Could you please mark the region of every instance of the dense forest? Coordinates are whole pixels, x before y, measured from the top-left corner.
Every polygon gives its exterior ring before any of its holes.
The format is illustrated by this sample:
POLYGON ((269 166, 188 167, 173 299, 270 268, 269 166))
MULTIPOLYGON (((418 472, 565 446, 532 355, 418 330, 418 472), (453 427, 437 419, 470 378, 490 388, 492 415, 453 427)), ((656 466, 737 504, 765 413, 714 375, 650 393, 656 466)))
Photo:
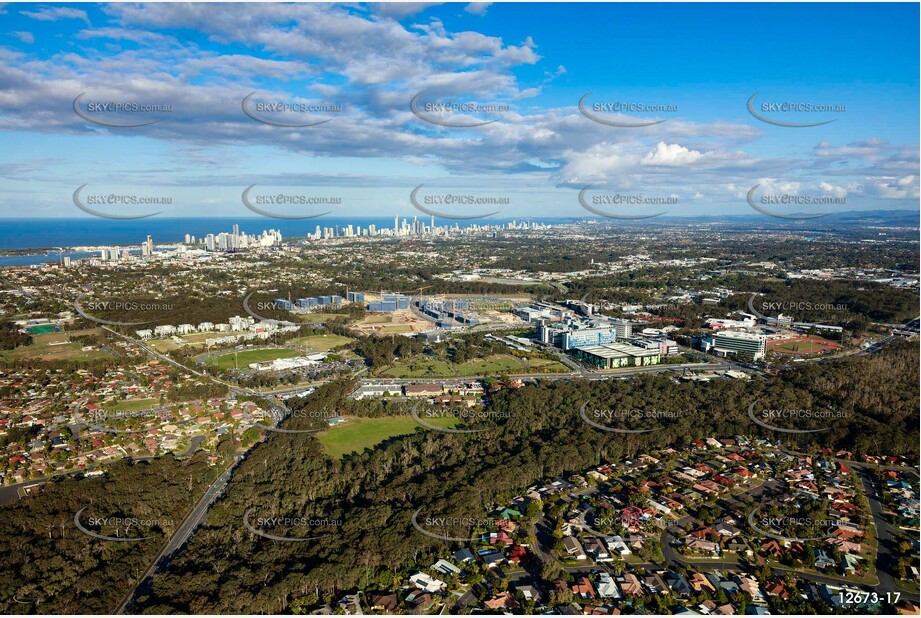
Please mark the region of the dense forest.
MULTIPOLYGON (((47 483, 39 493, 0 509, 0 553, 6 557, 0 566, 0 611, 9 614, 60 614, 113 613, 128 591, 157 555, 166 537, 178 527, 192 506, 223 469, 219 466, 208 466, 206 453, 201 452, 187 460, 177 460, 170 456, 147 461, 122 461, 112 464, 103 478, 63 478, 47 483), (136 538, 148 536, 148 540, 133 542, 114 542, 96 539, 79 531, 74 524, 75 513, 85 508, 80 521, 87 529, 103 535, 136 538), (115 518, 137 519, 136 525, 116 525, 115 518), (94 518, 110 518, 100 525, 94 525, 94 518)), ((231 441, 225 441, 218 447, 226 462, 232 459, 234 447, 231 441)))
MULTIPOLYGON (((726 301, 728 308, 750 312, 748 304, 752 292, 760 294, 752 304, 760 312, 762 302, 780 303, 790 308, 783 310, 784 314, 803 321, 834 323, 853 321, 855 325, 852 329, 864 329, 869 321, 882 323, 901 322, 918 316, 919 301, 917 290, 895 288, 881 283, 834 280, 830 281, 814 280, 766 280, 760 277, 741 276, 726 279, 727 286, 739 292, 726 301), (817 306, 821 309, 810 309, 817 306)), ((767 310, 768 314, 773 315, 780 312, 767 310)))
MULTIPOLYGON (((838 280, 792 279, 771 279, 760 276, 726 273, 712 279, 709 284, 735 290, 735 294, 723 300, 719 306, 705 306, 697 304, 666 304, 655 312, 663 316, 681 318, 690 327, 700 327, 706 317, 721 317, 732 311, 752 312, 748 304, 754 292, 758 294, 752 302, 756 310, 768 316, 775 316, 780 313, 801 321, 840 325, 859 333, 867 329, 871 322, 892 323, 903 322, 917 316, 919 311, 919 298, 916 290, 895 288, 881 283, 838 280)), ((649 303, 649 293, 657 293, 663 296, 675 277, 664 270, 657 274, 654 269, 647 269, 640 275, 635 273, 601 277, 569 283, 567 294, 557 295, 556 300, 567 298, 586 298, 587 302, 628 303, 649 303)))
POLYGON ((31 344, 33 338, 29 334, 21 332, 18 327, 13 322, 6 320, 0 320, 0 350, 11 350, 17 347, 31 344))
MULTIPOLYGON (((393 589, 409 569, 428 566, 453 545, 415 532, 410 519, 418 509, 431 516, 481 517, 535 481, 582 471, 605 460, 616 461, 653 448, 685 444, 698 437, 760 434, 808 452, 825 446, 874 453, 917 455, 919 352, 916 345, 902 343, 876 355, 799 368, 797 372, 751 382, 727 380, 704 383, 677 383, 666 377, 644 377, 627 381, 558 381, 494 393, 489 407, 497 413, 471 423, 488 431, 460 435, 419 430, 414 435, 388 440, 374 449, 339 460, 329 459, 311 434, 275 434, 257 448, 236 471, 224 498, 211 510, 208 520, 168 571, 156 576, 151 595, 139 600, 139 608, 146 613, 208 612, 227 613, 285 612, 318 595, 328 600, 345 590, 393 589), (756 401, 772 407, 828 408, 845 412, 826 432, 785 436, 756 425, 747 416, 748 405, 756 401), (326 517, 343 523, 335 532, 308 543, 281 543, 258 536, 243 527, 243 515, 251 509, 268 517, 326 517), (582 405, 677 411, 659 420, 668 430, 629 435, 600 431, 583 422, 578 411, 582 405)), ((342 411, 351 383, 342 382, 325 385, 309 398, 289 402, 296 412, 285 426, 293 429, 318 427, 329 410, 342 411)))

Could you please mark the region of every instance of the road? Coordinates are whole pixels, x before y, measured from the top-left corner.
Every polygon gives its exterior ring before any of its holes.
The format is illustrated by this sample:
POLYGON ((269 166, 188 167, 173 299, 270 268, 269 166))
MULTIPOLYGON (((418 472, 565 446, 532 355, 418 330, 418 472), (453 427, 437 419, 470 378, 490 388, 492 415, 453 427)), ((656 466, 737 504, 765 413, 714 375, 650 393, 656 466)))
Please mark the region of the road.
POLYGON ((216 479, 189 513, 176 531, 166 542, 152 563, 134 587, 129 591, 115 613, 122 614, 127 610, 134 598, 149 593, 153 577, 158 571, 168 568, 175 553, 186 543, 197 528, 204 520, 208 510, 215 499, 222 494, 228 483, 236 466, 242 460, 242 456, 216 479))
MULTIPOLYGON (((574 371, 555 373, 533 373, 507 374, 511 377, 522 379, 558 380, 565 379, 607 380, 642 374, 679 373, 698 371, 725 371, 731 369, 740 369, 740 365, 729 359, 713 359, 705 363, 664 364, 641 367, 607 370, 594 370, 583 367, 568 358, 564 363, 574 371)), ((207 379, 227 387, 232 393, 266 397, 294 392, 304 389, 305 385, 272 391, 260 392, 240 387, 182 364, 165 355, 158 352, 142 341, 120 333, 106 326, 102 326, 103 329, 138 346, 152 356, 179 369, 190 373, 200 378, 207 379)), ((484 379, 491 376, 481 375, 459 377, 423 378, 364 378, 359 381, 364 384, 385 382, 400 383, 440 383, 448 381, 484 379)), ((314 384, 319 385, 330 380, 318 380, 314 384)))
MULTIPOLYGON (((666 373, 683 374, 687 372, 703 371, 708 372, 725 371, 736 367, 732 364, 721 359, 703 363, 669 364, 600 371, 581 368, 577 371, 550 373, 513 373, 503 374, 511 378, 549 380, 565 380, 574 379, 601 380, 616 379, 641 374, 653 374, 666 373)), ((383 383, 406 384, 434 384, 463 381, 474 381, 498 376, 482 375, 463 376, 398 378, 385 377, 362 378, 358 381, 362 384, 378 384, 383 383)), ((264 397, 279 396, 300 391, 327 383, 330 380, 319 380, 306 384, 262 392, 245 389, 217 380, 235 392, 264 397)), ((357 376, 367 371, 364 369, 353 375, 357 376)))
POLYGON ((42 478, 2 487, 0 487, 0 506, 4 506, 13 504, 26 495, 25 490, 31 487, 45 484, 49 478, 42 478))
MULTIPOLYGON (((919 594, 906 591, 898 587, 893 577, 884 568, 888 560, 890 545, 899 534, 882 517, 882 505, 874 498, 867 472, 868 465, 848 462, 860 469, 858 473, 864 485, 864 489, 875 521, 879 543, 876 566, 878 583, 870 587, 882 595, 888 592, 899 592, 903 598, 919 603, 919 594)), ((738 561, 684 558, 674 548, 679 534, 684 534, 682 529, 670 524, 662 533, 661 542, 663 555, 667 564, 672 567, 687 566, 702 569, 739 570, 738 561)), ((843 585, 865 587, 847 578, 804 571, 786 567, 771 567, 772 572, 779 575, 791 573, 800 578, 820 583, 839 586, 843 585)))
POLYGON ((899 542, 900 538, 905 538, 887 522, 883 514, 884 508, 880 501, 876 498, 878 494, 867 469, 862 467, 856 472, 862 483, 871 514, 874 520, 878 545, 876 561, 876 570, 879 581, 877 588, 878 592, 899 592, 904 596, 919 603, 919 594, 911 593, 899 587, 889 569, 894 560, 893 551, 895 544, 899 542))
MULTIPOLYGON (((134 599, 147 593, 150 589, 153 576, 162 569, 168 568, 173 557, 189 539, 197 528, 201 524, 214 500, 223 493, 232 475, 233 471, 252 449, 238 456, 233 464, 213 482, 176 531, 166 542, 152 563, 135 585, 125 596, 116 613, 121 614, 126 611, 134 599)), ((262 396, 262 394, 248 389, 244 389, 225 382, 213 376, 199 372, 159 353, 140 341, 117 332, 107 327, 102 328, 139 346, 149 354, 173 366, 202 378, 227 386, 234 393, 262 396)), ((290 413, 285 406, 276 401, 271 403, 273 420, 278 424, 290 413)), ((190 449, 198 446, 193 442, 190 449)))
MULTIPOLYGON (((203 520, 215 498, 223 492, 235 467, 236 462, 211 485, 174 534, 166 543, 136 586, 127 595, 117 610, 120 615, 130 607, 132 600, 147 593, 157 572, 168 567, 173 556, 188 540, 203 520)), ((647 373, 698 371, 722 371, 740 368, 736 363, 722 359, 714 359, 707 363, 687 363, 679 365, 659 365, 607 371, 590 370, 566 363, 574 371, 554 374, 515 374, 516 378, 532 378, 546 380, 573 379, 603 380, 647 373)), ((880 550, 877 557, 880 582, 875 588, 880 592, 902 592, 902 596, 918 602, 918 595, 907 593, 897 587, 893 578, 880 565, 886 561, 886 548, 897 535, 882 517, 882 505, 872 497, 866 476, 867 472, 858 462, 846 462, 857 468, 862 478, 878 532, 880 550)), ((680 557, 672 544, 679 529, 671 525, 662 532, 662 551, 668 566, 682 565, 731 570, 739 568, 736 561, 690 560, 680 557)), ((182 370, 225 385, 234 392, 265 396, 300 390, 303 386, 272 393, 259 393, 236 387, 209 375, 198 372, 159 353, 143 343, 104 327, 114 334, 135 343, 151 355, 182 370)), ((548 523, 543 518, 537 525, 536 535, 538 540, 533 549, 540 561, 555 560, 544 548, 549 541, 548 523)), ((386 382, 403 383, 439 383, 447 381, 479 379, 482 375, 453 378, 421 378, 361 379, 362 383, 386 382)), ((850 583, 846 579, 796 571, 797 576, 814 581, 831 584, 850 583)), ((273 402, 273 416, 277 424, 287 416, 287 410, 279 403, 273 402)), ((474 599, 469 590, 456 601, 455 608, 463 608, 474 599)), ((861 353, 872 353, 882 348, 890 338, 886 338, 861 353)), ((583 566, 566 567, 566 571, 579 572, 600 567, 587 565, 583 566)), ((790 570, 778 566, 774 572, 782 572, 790 570)))
POLYGON ((187 457, 193 454, 197 451, 199 447, 206 437, 203 435, 198 435, 192 437, 190 441, 190 446, 185 452, 178 456, 179 458, 187 457))
MULTIPOLYGON (((583 369, 579 371, 546 373, 513 373, 503 374, 511 378, 551 380, 574 379, 603 380, 620 378, 639 374, 672 373, 683 373, 687 371, 724 371, 732 368, 731 364, 718 361, 713 361, 706 363, 668 364, 610 370, 595 370, 583 369)), ((478 380, 497 376, 477 375, 466 376, 427 378, 422 377, 406 378, 392 378, 388 377, 366 378, 359 380, 364 384, 394 383, 399 384, 414 383, 437 383, 478 380)), ((277 394, 282 391, 276 391, 272 394, 277 394)))
POLYGON ((180 363, 165 355, 158 352, 142 341, 120 333, 106 326, 101 326, 102 329, 107 331, 116 336, 126 340, 138 346, 152 356, 162 361, 179 369, 193 374, 201 378, 209 379, 229 387, 232 386, 210 375, 200 372, 180 363))
MULTIPOLYGON (((876 566, 879 582, 872 588, 882 595, 888 592, 899 592, 903 598, 919 603, 919 594, 900 589, 890 573, 885 570, 892 544, 898 540, 899 532, 885 521, 882 504, 876 498, 872 480, 869 476, 870 465, 848 461, 847 464, 857 469, 875 521, 879 543, 876 566)), ((689 567, 704 570, 714 570, 741 571, 738 558, 728 559, 685 558, 676 551, 679 536, 685 535, 682 528, 695 521, 689 514, 665 527, 660 537, 665 566, 672 568, 689 567)), ((778 566, 771 569, 776 574, 793 573, 798 577, 819 583, 839 586, 843 585, 863 587, 844 577, 809 572, 778 566)), ((544 548, 550 539, 545 518, 538 522, 537 542, 532 549, 541 560, 554 560, 544 548)), ((776 480, 769 480, 744 492, 757 499, 767 490, 776 488, 779 484, 776 480)), ((581 572, 606 567, 601 565, 565 567, 568 572, 581 572)), ((578 520, 583 529, 589 530, 586 520, 588 509, 579 513, 578 520)), ((631 564, 634 568, 642 566, 658 569, 663 566, 655 564, 641 565, 631 564)), ((726 499, 731 503, 737 502, 740 496, 733 496, 726 499)))

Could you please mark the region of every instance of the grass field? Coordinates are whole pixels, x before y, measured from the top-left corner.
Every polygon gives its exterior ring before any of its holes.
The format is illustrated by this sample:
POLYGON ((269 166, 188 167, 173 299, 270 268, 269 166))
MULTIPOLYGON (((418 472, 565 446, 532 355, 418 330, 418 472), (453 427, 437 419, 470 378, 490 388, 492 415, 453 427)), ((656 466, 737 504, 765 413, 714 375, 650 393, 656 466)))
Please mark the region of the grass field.
POLYGON ((264 362, 282 358, 287 358, 298 356, 299 352, 295 350, 274 348, 276 349, 243 350, 237 353, 232 352, 218 356, 209 357, 205 362, 209 365, 215 366, 219 369, 224 370, 234 369, 236 367, 243 368, 247 368, 250 363, 264 362))
POLYGON ((163 339, 159 339, 155 340, 149 340, 144 343, 156 351, 161 353, 165 353, 172 350, 178 349, 180 346, 171 340, 163 339))
POLYGON ((314 335, 298 338, 290 341, 290 343, 310 351, 317 352, 325 352, 337 347, 349 344, 355 340, 341 335, 329 334, 323 335, 314 335))
POLYGON ((393 317, 388 315, 369 315, 359 322, 358 325, 367 324, 387 324, 392 323, 393 317))
POLYGON ((534 358, 529 360, 530 369, 534 370, 552 372, 566 372, 571 370, 559 362, 554 360, 540 358, 534 358))
MULTIPOLYGON (((355 452, 361 452, 367 448, 372 448, 376 445, 392 437, 413 434, 417 429, 426 430, 409 416, 399 416, 395 417, 369 418, 351 417, 344 423, 320 432, 316 436, 330 456, 336 458, 341 458, 345 455, 355 452)), ((458 424, 458 419, 450 417, 426 419, 426 423, 446 427, 452 427, 458 424)))
POLYGON ((28 346, 21 346, 12 350, 0 352, 0 359, 11 360, 55 361, 62 360, 87 361, 109 357, 105 351, 95 350, 85 352, 81 350, 82 344, 68 342, 70 335, 82 335, 99 333, 98 328, 67 332, 61 332, 33 335, 33 343, 28 346))
MULTIPOLYGON (((182 345, 193 346, 204 346, 207 339, 243 334, 246 334, 241 331, 235 331, 233 332, 209 332, 191 333, 179 336, 183 343, 182 345)), ((177 349, 182 346, 173 341, 170 337, 166 339, 155 339, 149 340, 145 343, 155 350, 162 353, 177 349)))
POLYGON ((207 339, 221 337, 243 334, 247 331, 229 331, 227 332, 208 332, 192 333, 181 335, 181 339, 189 344, 204 344, 207 339))
POLYGON ((160 401, 152 398, 146 398, 144 399, 140 399, 106 403, 103 407, 108 410, 121 411, 134 411, 145 410, 156 407, 160 401))
POLYGON ((801 338, 777 343, 769 346, 770 351, 791 354, 812 354, 835 349, 839 347, 836 343, 819 338, 801 338))
POLYGON ((399 360, 379 374, 386 377, 405 378, 440 377, 465 377, 479 375, 496 375, 504 373, 555 372, 565 372, 569 369, 557 361, 542 359, 522 359, 509 355, 494 355, 486 358, 476 359, 459 364, 450 363, 442 360, 420 357, 399 360))
POLYGON ((309 323, 317 323, 329 321, 334 319, 348 317, 348 314, 328 313, 323 313, 309 313, 296 316, 302 321, 309 323))

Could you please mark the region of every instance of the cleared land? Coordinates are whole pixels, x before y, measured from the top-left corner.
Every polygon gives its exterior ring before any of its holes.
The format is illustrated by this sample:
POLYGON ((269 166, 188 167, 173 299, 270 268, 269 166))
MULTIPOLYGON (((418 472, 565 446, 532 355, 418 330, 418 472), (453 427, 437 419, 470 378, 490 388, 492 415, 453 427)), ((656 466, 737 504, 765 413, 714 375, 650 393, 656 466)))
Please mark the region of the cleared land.
POLYGON ((489 357, 467 361, 458 365, 443 360, 420 357, 400 360, 381 372, 381 376, 398 378, 449 377, 464 377, 480 375, 489 375, 525 373, 543 373, 566 372, 570 370, 559 362, 542 358, 522 359, 509 355, 494 355, 489 357))
POLYGON ((232 332, 206 332, 185 334, 180 336, 182 344, 177 344, 172 338, 147 340, 146 344, 161 353, 176 349, 182 345, 195 346, 204 346, 207 339, 236 335, 245 334, 245 331, 236 331, 232 332))
POLYGON ((319 323, 337 319, 347 318, 349 314, 337 313, 326 313, 319 312, 315 313, 297 314, 297 318, 301 321, 309 323, 319 323))
POLYGON ((205 363, 216 367, 222 370, 227 370, 237 368, 247 368, 249 364, 253 363, 270 361, 282 358, 288 358, 300 355, 300 351, 283 348, 273 348, 275 349, 245 350, 236 353, 232 352, 207 358, 205 363))
MULTIPOLYGON (((347 421, 316 434, 317 439, 323 444, 325 450, 331 457, 340 458, 348 454, 370 448, 390 438, 402 435, 409 435, 418 430, 430 431, 419 424, 409 416, 374 418, 349 417, 347 421)), ((426 419, 427 423, 444 427, 452 427, 458 424, 458 419, 450 417, 426 419)))
POLYGON ((408 324, 389 324, 387 325, 383 325, 377 332, 381 334, 398 334, 402 333, 413 332, 413 327, 408 324))
POLYGON ((87 361, 109 357, 106 352, 99 350, 82 351, 83 344, 69 341, 70 336, 93 334, 99 333, 99 329, 87 329, 77 331, 48 333, 44 334, 33 335, 33 344, 26 346, 22 346, 6 351, 0 351, 0 358, 7 360, 17 360, 26 359, 38 361, 57 361, 62 360, 87 361))
POLYGON ((341 346, 347 345, 355 340, 341 335, 329 334, 323 335, 314 335, 298 338, 290 341, 291 344, 304 348, 305 350, 317 352, 325 352, 341 346))
POLYGON ((424 332, 432 328, 431 322, 416 315, 410 310, 400 310, 385 314, 371 314, 366 316, 360 321, 351 326, 363 334, 370 334, 385 335, 420 332, 424 332))
POLYGON ((149 340, 145 343, 147 345, 156 351, 161 353, 165 353, 172 350, 178 349, 180 346, 171 340, 159 339, 161 340, 149 340))

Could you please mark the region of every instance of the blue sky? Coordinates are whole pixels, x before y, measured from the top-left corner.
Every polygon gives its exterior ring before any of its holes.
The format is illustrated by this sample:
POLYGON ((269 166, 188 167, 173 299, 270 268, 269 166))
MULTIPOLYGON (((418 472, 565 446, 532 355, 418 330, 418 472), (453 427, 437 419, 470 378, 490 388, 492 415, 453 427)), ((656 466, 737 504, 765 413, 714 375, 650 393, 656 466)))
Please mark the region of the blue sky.
MULTIPOLYGON (((0 195, 0 217, 86 216, 73 205, 73 190, 86 183, 86 192, 172 198, 162 216, 244 216, 241 191, 252 184, 263 192, 339 198, 336 215, 418 214, 408 200, 411 189, 425 183, 425 192, 508 198, 499 216, 592 216, 579 205, 578 192, 673 198, 670 214, 753 214, 745 200, 748 193, 838 198, 835 210, 918 209, 919 192, 918 4, 390 4, 383 5, 9 4, 0 8, 0 163, 4 180, 0 195), (752 117, 745 104, 757 92, 756 105, 785 102, 831 105, 834 112, 763 112, 762 116, 783 123, 835 122, 807 127, 780 126, 752 117), (92 110, 86 106, 106 101, 173 106, 171 112, 127 114, 92 110), (267 102, 342 107, 338 112, 276 112, 261 106, 267 102), (506 106, 497 112, 437 112, 446 103, 506 106), (330 120, 313 127, 278 126, 246 116, 241 99, 254 92, 249 109, 259 118, 290 124, 330 120), (657 105, 661 111, 610 111, 602 104, 621 103, 657 105), (576 104, 590 92, 586 105, 598 122, 583 116, 576 104), (113 127, 109 123, 159 120, 149 126, 113 127), (91 121, 74 114, 73 101, 81 93, 80 107, 91 121), (416 94, 423 119, 413 114, 409 102, 416 94)), ((641 214, 655 210, 636 205, 609 207, 613 214, 641 214)), ((105 211, 141 215, 145 208, 115 205, 105 211)), ((468 205, 440 209, 460 215, 483 211, 468 205)), ((285 206, 287 214, 314 214, 315 207, 285 206)), ((823 211, 801 203, 777 212, 823 211)))

